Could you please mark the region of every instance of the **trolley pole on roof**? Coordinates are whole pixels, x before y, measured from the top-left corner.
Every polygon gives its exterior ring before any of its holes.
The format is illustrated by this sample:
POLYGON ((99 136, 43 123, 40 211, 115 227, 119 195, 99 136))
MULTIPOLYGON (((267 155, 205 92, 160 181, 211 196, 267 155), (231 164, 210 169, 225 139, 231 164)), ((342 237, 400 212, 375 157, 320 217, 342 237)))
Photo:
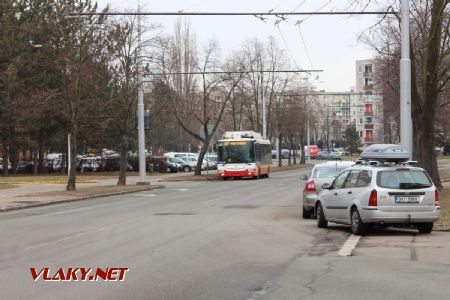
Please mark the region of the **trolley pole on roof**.
POLYGON ((409 0, 401 0, 401 49, 400 72, 400 142, 409 149, 410 159, 412 159, 413 151, 413 130, 411 114, 411 71, 410 48, 410 19, 409 0))

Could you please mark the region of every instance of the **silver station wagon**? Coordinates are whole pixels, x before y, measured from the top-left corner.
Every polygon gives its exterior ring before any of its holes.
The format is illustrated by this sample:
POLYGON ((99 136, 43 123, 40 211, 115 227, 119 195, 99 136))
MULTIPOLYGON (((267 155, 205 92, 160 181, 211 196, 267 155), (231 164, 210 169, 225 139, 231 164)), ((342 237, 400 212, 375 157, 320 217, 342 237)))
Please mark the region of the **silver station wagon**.
MULTIPOLYGON (((400 225, 407 224, 416 226, 420 233, 428 233, 432 231, 434 222, 440 218, 439 193, 432 181, 424 169, 412 166, 407 163, 403 163, 396 157, 395 162, 382 161, 367 161, 349 168, 336 177, 332 184, 324 184, 315 204, 315 210, 318 227, 325 228, 331 222, 351 225, 351 231, 355 234, 364 234, 371 225, 377 224, 383 226, 400 225)), ((396 145, 388 145, 392 147, 400 147, 396 145)), ((382 145, 385 150, 386 145, 382 145)))

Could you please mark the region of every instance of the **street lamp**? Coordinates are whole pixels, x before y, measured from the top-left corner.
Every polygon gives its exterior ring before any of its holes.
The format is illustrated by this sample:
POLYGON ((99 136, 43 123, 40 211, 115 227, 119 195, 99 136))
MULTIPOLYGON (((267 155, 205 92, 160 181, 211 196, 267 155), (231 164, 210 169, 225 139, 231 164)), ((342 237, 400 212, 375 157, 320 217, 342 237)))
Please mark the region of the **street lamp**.
POLYGON ((413 151, 413 130, 411 114, 411 71, 410 48, 410 28, 409 20, 410 16, 409 5, 409 0, 401 0, 401 49, 400 72, 400 142, 409 149, 410 159, 412 159, 413 151))

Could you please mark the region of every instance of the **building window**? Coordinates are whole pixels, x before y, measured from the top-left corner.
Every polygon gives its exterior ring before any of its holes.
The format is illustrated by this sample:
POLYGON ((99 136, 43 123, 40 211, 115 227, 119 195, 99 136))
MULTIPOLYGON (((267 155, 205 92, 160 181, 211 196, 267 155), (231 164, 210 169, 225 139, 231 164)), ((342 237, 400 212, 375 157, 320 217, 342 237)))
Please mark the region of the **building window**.
POLYGON ((372 72, 372 64, 367 64, 369 65, 365 65, 365 72, 367 73, 372 72))
POLYGON ((364 108, 364 112, 372 112, 372 104, 365 104, 364 108))
POLYGON ((366 87, 372 85, 372 78, 364 78, 364 84, 366 87))
POLYGON ((363 136, 362 131, 359 131, 359 137, 361 138, 363 136))
POLYGON ((368 139, 372 139, 373 137, 373 133, 372 135, 373 131, 371 130, 366 130, 365 133, 365 138, 368 139))
POLYGON ((366 117, 366 123, 368 124, 372 124, 373 120, 372 121, 372 117, 366 117))
POLYGON ((364 119, 360 118, 360 122, 358 123, 363 124, 363 120, 364 119))

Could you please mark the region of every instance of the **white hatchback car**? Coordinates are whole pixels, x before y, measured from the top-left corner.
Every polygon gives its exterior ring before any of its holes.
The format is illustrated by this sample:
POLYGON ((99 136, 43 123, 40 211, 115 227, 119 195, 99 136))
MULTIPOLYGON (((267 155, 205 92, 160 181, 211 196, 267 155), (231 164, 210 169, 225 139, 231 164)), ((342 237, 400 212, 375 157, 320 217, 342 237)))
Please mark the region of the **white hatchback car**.
POLYGON ((315 211, 317 218, 317 226, 323 228, 327 227, 328 221, 351 225, 351 231, 355 234, 364 234, 370 225, 375 224, 386 226, 404 224, 414 225, 422 233, 428 233, 432 231, 434 222, 440 218, 439 193, 432 181, 424 169, 405 165, 388 166, 382 165, 357 165, 349 168, 336 177, 332 184, 324 184, 315 205, 315 211))

